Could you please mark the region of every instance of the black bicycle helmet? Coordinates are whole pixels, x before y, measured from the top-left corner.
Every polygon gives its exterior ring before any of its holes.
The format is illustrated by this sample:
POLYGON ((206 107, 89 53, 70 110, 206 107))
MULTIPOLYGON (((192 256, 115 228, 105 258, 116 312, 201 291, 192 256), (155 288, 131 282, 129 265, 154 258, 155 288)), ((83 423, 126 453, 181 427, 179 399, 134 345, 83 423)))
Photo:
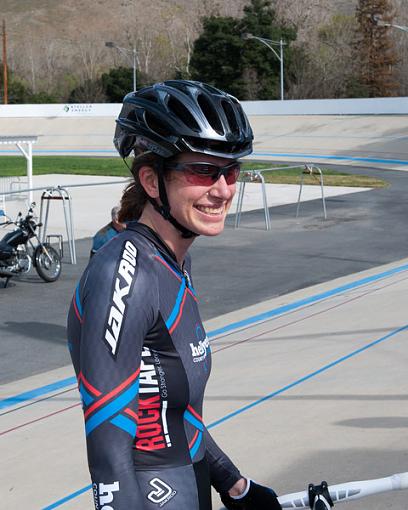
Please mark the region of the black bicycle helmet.
MULTIPOLYGON (((235 159, 248 155, 252 152, 253 133, 247 118, 238 100, 234 97, 211 86, 199 82, 183 80, 170 80, 140 89, 125 96, 122 109, 117 120, 114 143, 120 155, 125 158, 133 151, 138 155, 145 152, 151 152, 165 158, 169 158, 181 152, 197 152, 219 157, 235 159)), ((158 175, 159 193, 161 204, 152 198, 148 198, 155 209, 180 232, 185 239, 199 235, 179 223, 171 214, 163 173, 165 167, 164 160, 157 167, 158 175)))
POLYGON ((165 158, 171 157, 181 152, 197 152, 225 158, 238 159, 252 152, 253 133, 247 118, 238 100, 234 97, 209 85, 199 82, 183 80, 168 80, 125 95, 123 106, 118 118, 114 141, 116 147, 120 155, 125 158, 135 149, 139 152, 150 151, 165 158))

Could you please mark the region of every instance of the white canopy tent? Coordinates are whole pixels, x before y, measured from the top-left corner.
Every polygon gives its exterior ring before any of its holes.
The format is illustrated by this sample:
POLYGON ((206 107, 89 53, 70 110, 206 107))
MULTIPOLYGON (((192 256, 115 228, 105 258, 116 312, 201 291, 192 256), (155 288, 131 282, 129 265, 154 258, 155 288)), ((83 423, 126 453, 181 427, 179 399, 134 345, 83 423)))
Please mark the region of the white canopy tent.
POLYGON ((32 171, 32 145, 37 142, 39 136, 0 136, 0 145, 9 144, 16 145, 22 154, 26 158, 27 164, 27 176, 28 186, 27 186, 29 190, 28 195, 29 203, 33 202, 33 194, 31 190, 33 188, 32 171))

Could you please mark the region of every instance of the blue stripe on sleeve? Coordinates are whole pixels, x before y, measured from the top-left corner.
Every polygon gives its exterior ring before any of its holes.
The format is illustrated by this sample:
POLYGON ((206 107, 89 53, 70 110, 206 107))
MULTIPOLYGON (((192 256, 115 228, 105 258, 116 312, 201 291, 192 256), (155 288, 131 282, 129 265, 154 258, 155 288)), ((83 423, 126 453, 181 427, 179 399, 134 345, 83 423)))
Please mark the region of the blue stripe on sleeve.
POLYGON ((193 459, 197 452, 201 443, 202 437, 202 432, 199 432, 197 439, 190 451, 191 458, 193 459))
POLYGON ((182 279, 181 283, 174 307, 170 315, 166 321, 166 325, 167 329, 170 329, 177 317, 180 309, 186 285, 184 279, 182 279))
POLYGON ((193 416, 190 412, 186 410, 184 413, 184 418, 194 426, 201 431, 205 430, 204 429, 204 427, 202 423, 193 416))
POLYGON ((136 433, 137 427, 135 423, 124 415, 119 415, 109 421, 112 423, 112 424, 120 428, 129 434, 133 439, 136 435, 136 433))
POLYGON ((87 391, 82 382, 81 381, 79 388, 80 393, 82 397, 83 401, 86 406, 89 406, 95 400, 87 391))
POLYGON ((81 317, 82 317, 83 313, 83 311, 80 299, 79 288, 79 284, 76 288, 75 295, 75 300, 78 311, 81 317))
POLYGON ((128 390, 127 389, 124 393, 108 404, 90 418, 87 421, 85 427, 86 435, 88 435, 96 428, 104 422, 110 419, 114 415, 122 410, 126 406, 135 398, 138 393, 139 389, 139 378, 128 390))

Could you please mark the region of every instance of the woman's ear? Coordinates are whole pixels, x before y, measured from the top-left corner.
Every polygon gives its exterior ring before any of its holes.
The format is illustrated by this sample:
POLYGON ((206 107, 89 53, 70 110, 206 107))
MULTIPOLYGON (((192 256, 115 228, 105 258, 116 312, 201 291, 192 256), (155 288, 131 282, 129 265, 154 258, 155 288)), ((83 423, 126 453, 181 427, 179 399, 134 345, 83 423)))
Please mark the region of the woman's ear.
POLYGON ((138 173, 140 182, 145 191, 150 197, 155 199, 159 197, 159 192, 158 179, 156 171, 150 166, 147 165, 140 168, 138 173))

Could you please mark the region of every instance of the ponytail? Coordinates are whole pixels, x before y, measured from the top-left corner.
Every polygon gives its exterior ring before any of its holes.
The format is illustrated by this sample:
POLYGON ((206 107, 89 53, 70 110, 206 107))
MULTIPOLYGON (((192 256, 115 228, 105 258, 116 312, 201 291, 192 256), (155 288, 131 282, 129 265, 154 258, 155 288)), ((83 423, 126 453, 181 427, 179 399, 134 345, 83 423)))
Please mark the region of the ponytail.
POLYGON ((126 222, 139 219, 148 200, 148 196, 140 182, 139 175, 140 167, 147 166, 155 167, 160 157, 152 153, 146 153, 135 157, 132 164, 131 171, 134 180, 129 184, 128 184, 123 193, 120 204, 120 210, 118 216, 119 222, 126 222))

